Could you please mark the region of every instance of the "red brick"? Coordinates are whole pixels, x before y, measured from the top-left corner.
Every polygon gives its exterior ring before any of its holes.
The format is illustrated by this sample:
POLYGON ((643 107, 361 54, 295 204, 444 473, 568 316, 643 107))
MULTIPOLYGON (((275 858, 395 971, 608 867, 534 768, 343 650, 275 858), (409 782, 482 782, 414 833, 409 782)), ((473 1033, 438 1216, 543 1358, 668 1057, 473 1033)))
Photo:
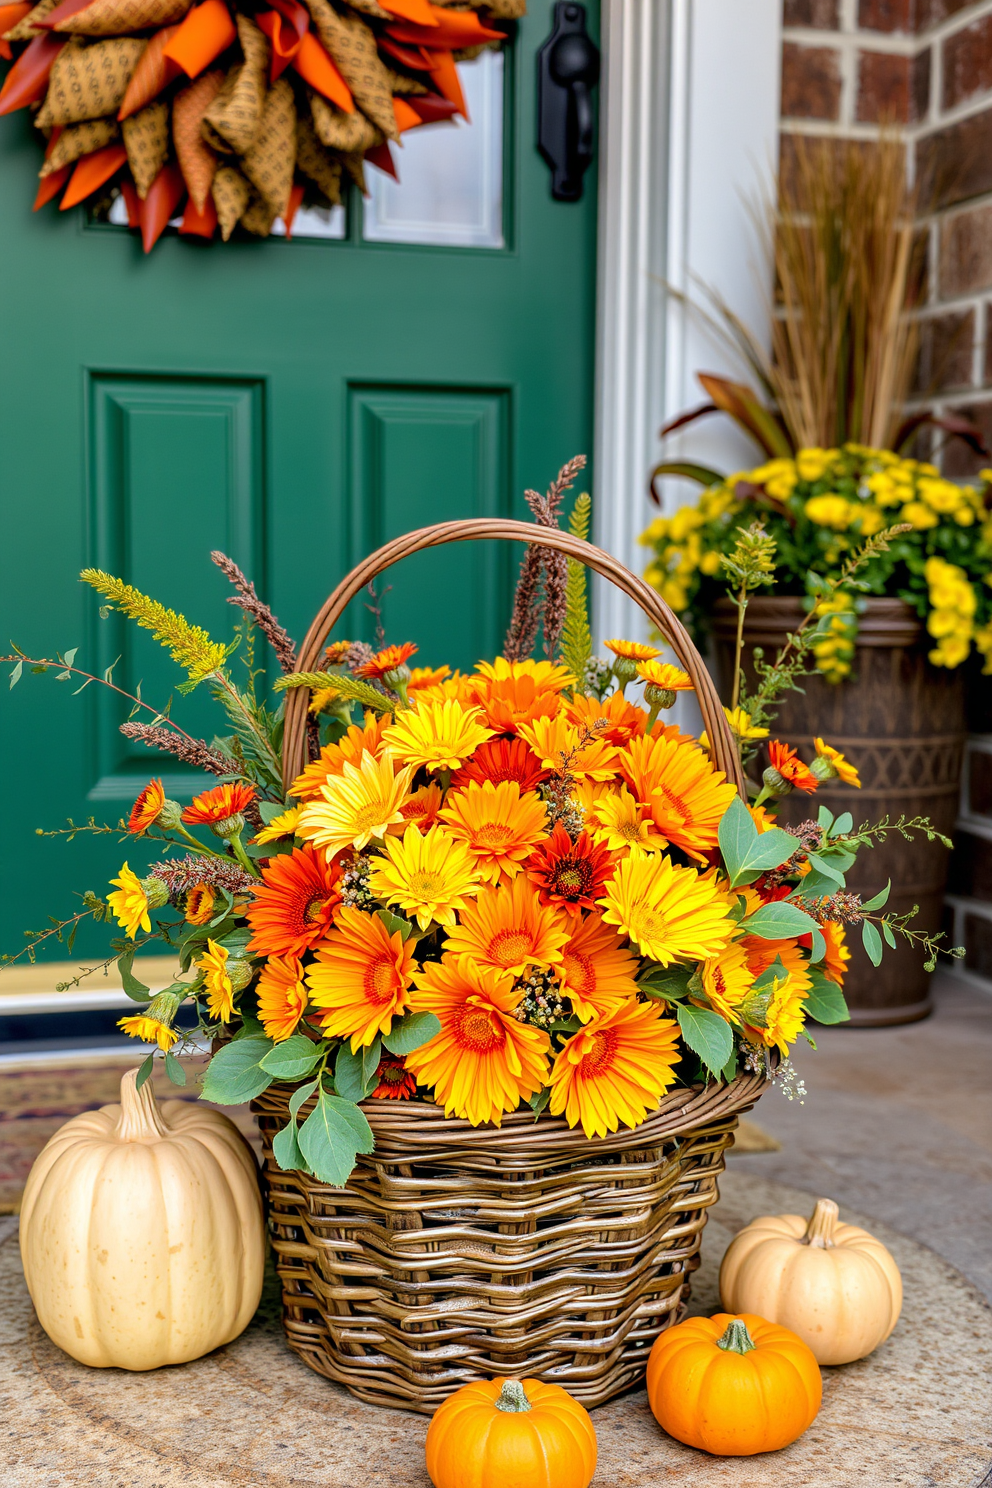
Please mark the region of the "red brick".
POLYGON ((941 392, 966 389, 972 385, 973 352, 975 332, 975 312, 971 309, 927 318, 921 322, 918 361, 916 372, 916 391, 923 396, 941 392))
POLYGON ((863 51, 859 54, 856 116, 859 122, 870 123, 890 122, 899 124, 913 122, 926 113, 929 96, 929 53, 925 51, 914 59, 899 54, 863 51))
MULTIPOLYGON (((945 474, 951 479, 970 479, 976 477, 980 470, 989 467, 990 459, 975 452, 966 445, 963 440, 955 438, 947 440, 941 465, 945 474)), ((992 449, 992 402, 978 402, 964 406, 955 406, 954 413, 972 421, 979 431, 987 448, 992 449)), ((992 842, 986 844, 989 850, 990 864, 992 864, 992 842)), ((988 893, 980 896, 992 899, 992 887, 988 893)))
POLYGON ((938 208, 945 207, 992 192, 992 110, 988 110, 928 135, 917 147, 917 172, 923 200, 938 208))
POLYGON ((885 32, 912 32, 915 28, 915 14, 916 6, 913 0, 859 0, 858 15, 858 26, 863 29, 885 32))
POLYGON ((826 120, 836 120, 839 116, 841 82, 839 64, 839 53, 830 47, 805 47, 785 42, 782 51, 782 96, 781 111, 783 117, 826 120))
POLYGON ((992 88, 992 15, 985 15, 947 38, 943 45, 943 84, 942 105, 944 109, 950 109, 979 93, 992 88))
POLYGON ((958 213, 944 221, 940 227, 939 282, 941 296, 946 298, 992 287, 992 203, 971 210, 958 213))
POLYGON ((839 30, 839 0, 784 0, 783 13, 783 23, 785 27, 802 27, 839 30))

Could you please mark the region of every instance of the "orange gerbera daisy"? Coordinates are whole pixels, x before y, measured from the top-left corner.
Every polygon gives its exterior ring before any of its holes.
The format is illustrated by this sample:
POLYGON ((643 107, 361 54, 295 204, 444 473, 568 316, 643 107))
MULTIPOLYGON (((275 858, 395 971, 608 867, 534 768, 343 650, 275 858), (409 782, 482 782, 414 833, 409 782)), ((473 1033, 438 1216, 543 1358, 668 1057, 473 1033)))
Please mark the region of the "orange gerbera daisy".
POLYGON ((596 732, 590 739, 562 715, 555 718, 539 718, 533 724, 520 724, 519 733, 532 748, 546 769, 560 771, 566 766, 572 775, 606 782, 614 779, 618 766, 618 751, 596 732))
POLYGON ((215 824, 241 814, 257 795, 255 787, 240 782, 219 785, 196 796, 190 805, 182 813, 182 820, 189 824, 215 824))
POLYGON ((526 869, 530 880, 537 886, 542 903, 558 906, 570 915, 576 916, 582 908, 592 909, 613 872, 612 856, 606 846, 596 842, 586 830, 573 842, 562 824, 557 822, 549 837, 539 844, 527 862, 526 869))
POLYGON ((460 912, 460 924, 449 931, 446 948, 451 955, 470 954, 477 963, 513 977, 520 977, 530 966, 555 967, 561 965, 563 948, 569 939, 568 925, 553 907, 542 905, 535 890, 524 876, 519 875, 507 885, 486 889, 460 912))
POLYGON ((561 706, 560 694, 563 687, 574 684, 574 679, 566 668, 549 661, 526 660, 513 663, 499 656, 494 663, 479 662, 476 675, 465 680, 467 694, 482 710, 489 725, 498 733, 515 733, 521 723, 530 722, 540 717, 554 717, 561 706))
POLYGON ((577 693, 565 704, 565 715, 583 734, 596 727, 596 737, 616 747, 623 747, 632 738, 644 733, 647 720, 647 715, 644 710, 626 699, 622 693, 615 691, 603 700, 577 693))
POLYGON ((511 1111, 541 1088, 547 1080, 549 1039, 547 1032, 519 1022, 514 1015, 520 996, 518 989, 490 967, 476 963, 472 955, 447 955, 439 962, 429 962, 417 976, 412 1008, 433 1013, 441 1020, 441 1032, 406 1057, 406 1066, 419 1082, 433 1088, 434 1099, 443 1104, 445 1113, 469 1120, 473 1126, 489 1121, 499 1126, 504 1112, 511 1111))
POLYGON ((411 669, 411 674, 407 684, 408 693, 438 686, 451 676, 451 670, 449 666, 443 665, 437 668, 419 667, 411 669))
POLYGON ((209 923, 215 912, 216 891, 213 886, 202 882, 192 886, 187 895, 185 909, 185 917, 188 923, 199 926, 209 923))
POLYGON ((526 742, 519 738, 507 739, 491 739, 480 745, 469 760, 452 777, 450 785, 451 790, 461 790, 472 781, 479 783, 490 781, 495 785, 514 780, 519 786, 521 794, 533 790, 548 777, 549 771, 545 770, 526 742))
POLYGON ((350 1037, 352 1054, 373 1043, 377 1035, 388 1033, 394 1017, 401 1016, 409 1009, 409 990, 415 965, 412 947, 398 931, 391 935, 379 916, 345 905, 338 912, 333 930, 315 949, 316 961, 307 968, 306 981, 311 1002, 316 1008, 329 1009, 320 1020, 325 1036, 350 1037))
POLYGON ((620 659, 639 663, 655 659, 661 654, 658 649, 644 644, 617 638, 603 641, 606 648, 620 659))
POLYGON ((275 1042, 282 1042, 294 1033, 307 1006, 307 995, 301 962, 295 957, 279 957, 271 956, 262 971, 257 985, 258 1015, 267 1036, 275 1042))
POLYGON ((776 740, 771 740, 767 746, 770 765, 790 786, 811 794, 818 788, 819 782, 808 766, 799 757, 796 750, 776 740))
POLYGON ((319 796, 322 787, 330 777, 342 775, 345 762, 360 768, 363 756, 367 754, 379 759, 383 751, 382 732, 391 722, 392 715, 388 713, 378 715, 369 710, 364 713, 364 726, 351 725, 339 741, 323 746, 318 759, 307 765, 289 788, 289 794, 304 800, 310 800, 319 796))
POLYGON ((638 988, 635 977, 638 966, 637 959, 622 945, 616 932, 605 923, 601 914, 595 913, 582 918, 574 927, 572 935, 564 950, 560 975, 562 990, 570 1000, 574 1011, 582 1021, 611 1015, 626 1001, 637 996, 638 988))
POLYGON ((404 823, 415 824, 424 832, 436 823, 444 800, 443 792, 437 782, 432 782, 412 793, 399 807, 404 823))
POLYGON ((646 807, 662 837, 698 859, 717 845, 719 824, 737 791, 699 749, 670 737, 643 737, 632 741, 620 758, 620 768, 637 800, 646 807))
POLYGON ((143 835, 157 820, 165 801, 165 795, 161 779, 155 779, 150 781, 140 793, 134 803, 129 816, 127 829, 130 834, 143 835))
POLYGON ((472 782, 463 790, 449 793, 447 805, 439 814, 453 836, 466 844, 484 880, 495 884, 501 877, 513 878, 546 830, 547 806, 533 791, 522 795, 516 782, 506 781, 497 786, 486 780, 482 785, 472 782))
POLYGON ((674 1081, 673 1068, 682 1059, 677 1049, 678 1027, 674 1020, 663 1018, 657 1005, 627 1002, 606 1018, 595 1018, 570 1039, 556 1058, 551 1077, 550 1112, 555 1115, 564 1113, 570 1128, 581 1122, 586 1137, 604 1136, 617 1130, 620 1123, 632 1128, 640 1124, 674 1081))
POLYGON ((371 1093, 372 1098, 408 1100, 416 1094, 417 1081, 406 1067, 403 1058, 384 1054, 381 1058, 377 1070, 377 1084, 371 1093))
POLYGON ((262 884, 254 889, 254 899, 245 913, 253 932, 249 948, 255 953, 280 956, 299 956, 316 944, 329 929, 334 912, 341 900, 341 867, 331 863, 308 843, 292 852, 273 857, 262 871, 262 884))
POLYGON ((829 980, 842 987, 851 956, 846 940, 846 935, 843 924, 839 922, 828 921, 821 924, 820 928, 826 943, 826 954, 820 964, 824 974, 829 980))
POLYGON ((410 656, 416 653, 419 649, 416 644, 408 642, 401 645, 391 645, 380 650, 367 662, 355 668, 355 675, 361 678, 380 680, 405 665, 410 656))
POLYGON ((755 979, 755 974, 749 966, 746 949, 740 942, 733 942, 717 955, 702 963, 701 972, 703 987, 714 1010, 729 1020, 740 1020, 739 1010, 755 979))

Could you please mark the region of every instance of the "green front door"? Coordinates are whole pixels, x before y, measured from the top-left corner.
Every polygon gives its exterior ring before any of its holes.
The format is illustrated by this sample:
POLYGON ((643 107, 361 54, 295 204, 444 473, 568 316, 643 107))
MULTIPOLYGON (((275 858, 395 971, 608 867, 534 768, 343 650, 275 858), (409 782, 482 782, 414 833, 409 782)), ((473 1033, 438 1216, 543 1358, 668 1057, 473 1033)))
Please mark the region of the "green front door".
MULTIPOLYGON (((525 514, 521 490, 545 484, 569 455, 591 451, 594 345, 596 172, 579 204, 554 202, 535 142, 536 51, 551 30, 553 0, 533 0, 503 63, 472 75, 474 131, 488 119, 489 144, 476 151, 473 181, 484 165, 484 187, 465 208, 434 200, 427 129, 398 155, 401 181, 410 160, 408 196, 380 180, 372 203, 353 196, 343 221, 320 227, 343 235, 207 245, 168 234, 147 258, 128 230, 50 207, 31 215, 39 152, 25 113, 0 118, 3 293, 0 402, 4 527, 0 638, 43 657, 77 646, 76 665, 97 674, 112 664, 120 686, 162 706, 181 678, 149 638, 98 616, 99 599, 76 578, 86 564, 112 571, 227 640, 238 614, 208 553, 222 548, 243 567, 297 640, 332 586, 366 552, 403 530, 460 515, 525 514)), ((104 887, 126 851, 136 869, 147 865, 149 849, 111 837, 41 838, 34 829, 64 826, 66 818, 116 822, 150 774, 163 774, 169 793, 186 799, 203 780, 120 736, 127 707, 97 685, 78 696, 51 677, 27 676, 2 700, 3 838, 0 951, 20 949, 22 931, 78 908, 72 890, 104 887)), ((420 556, 389 575, 379 602, 388 638, 419 643, 418 661, 466 666, 498 648, 507 618, 515 555, 486 544, 420 556)), ((172 709, 189 733, 208 738, 223 727, 209 699, 176 697, 172 709)), ((371 635, 373 617, 359 608, 349 632, 371 635)), ((77 947, 90 953, 104 938, 96 933, 77 947)), ((593 35, 599 7, 586 4, 593 35)))

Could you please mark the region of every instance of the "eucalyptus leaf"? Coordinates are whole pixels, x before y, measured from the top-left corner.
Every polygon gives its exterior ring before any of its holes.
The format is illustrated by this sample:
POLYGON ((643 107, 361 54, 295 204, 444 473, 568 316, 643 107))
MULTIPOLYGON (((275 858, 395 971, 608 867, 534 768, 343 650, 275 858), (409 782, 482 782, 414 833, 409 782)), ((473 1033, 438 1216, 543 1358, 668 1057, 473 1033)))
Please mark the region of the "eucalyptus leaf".
POLYGON ((337 1093, 348 1100, 358 1102, 365 1098, 366 1090, 361 1050, 357 1055, 352 1053, 349 1042, 345 1041, 339 1046, 334 1069, 334 1082, 337 1093))
POLYGON ((817 818, 818 824, 824 832, 829 834, 833 825, 834 820, 833 815, 825 805, 821 804, 819 808, 817 818))
POLYGON ((690 1004, 680 1004, 677 1009, 677 1017, 684 1041, 714 1075, 719 1075, 727 1065, 733 1050, 733 1036, 729 1024, 716 1013, 690 1004))
POLYGON ((883 944, 881 936, 874 924, 865 919, 862 923, 862 937, 864 948, 873 965, 877 967, 881 962, 883 954, 883 944))
POLYGON ((821 930, 818 928, 812 932, 812 941, 810 959, 811 964, 820 963, 826 954, 826 942, 821 930))
POLYGON ((376 1078, 381 1055, 381 1040, 377 1037, 371 1046, 363 1049, 361 1054, 364 1089, 366 1095, 377 1082, 376 1078))
POLYGON ((851 832, 853 827, 853 815, 849 812, 844 812, 833 821, 831 836, 843 836, 851 832))
POLYGON ((742 923, 742 928, 749 934, 768 940, 786 939, 809 934, 817 928, 817 922, 798 906, 787 901, 775 901, 762 906, 742 923))
POLYGON ((896 938, 888 921, 883 919, 881 922, 882 933, 886 942, 891 949, 896 949, 896 938))
POLYGON ((845 887, 845 875, 841 868, 834 863, 827 855, 810 852, 807 855, 810 863, 816 871, 832 880, 839 887, 845 887))
POLYGON ((311 1173, 299 1145, 297 1121, 293 1117, 286 1126, 276 1133, 272 1140, 272 1151, 279 1168, 285 1171, 295 1171, 300 1170, 311 1173))
POLYGON ((153 1065, 153 1055, 149 1054, 141 1064, 138 1069, 135 1082, 135 1087, 136 1091, 140 1091, 146 1081, 152 1073, 153 1065))
POLYGON ((861 906, 863 911, 873 911, 884 906, 888 899, 891 888, 891 880, 889 880, 885 888, 868 901, 864 901, 861 906))
POLYGON ((180 1061, 171 1051, 166 1051, 165 1056, 165 1069, 167 1076, 172 1083, 181 1087, 186 1085, 187 1081, 186 1073, 180 1061))
POLYGON ((139 1002, 149 1002, 151 994, 149 987, 136 978, 133 974, 132 969, 135 951, 131 949, 118 958, 117 964, 121 979, 123 989, 128 997, 139 1002))
POLYGON ((385 926, 390 936, 399 933, 404 941, 408 940, 415 932, 416 927, 408 920, 386 909, 380 909, 376 911, 378 917, 385 926))
POLYGON ((798 847, 797 838, 779 828, 773 828, 765 833, 759 833, 750 813, 739 797, 734 797, 720 823, 718 834, 720 848, 731 885, 735 887, 749 883, 764 871, 779 866, 794 854, 798 847))

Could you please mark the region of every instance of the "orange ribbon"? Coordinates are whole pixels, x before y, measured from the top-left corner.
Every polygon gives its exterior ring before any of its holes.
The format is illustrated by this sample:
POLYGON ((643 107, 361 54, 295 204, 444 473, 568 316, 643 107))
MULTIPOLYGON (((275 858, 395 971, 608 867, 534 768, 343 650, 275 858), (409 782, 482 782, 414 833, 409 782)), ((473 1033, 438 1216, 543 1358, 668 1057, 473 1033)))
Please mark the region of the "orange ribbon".
POLYGON ((452 50, 477 45, 489 40, 506 41, 504 33, 483 27, 475 11, 455 11, 429 6, 434 19, 434 25, 430 26, 402 22, 390 24, 387 28, 387 34, 397 41, 433 47, 443 46, 452 50))
POLYGON ((433 14, 433 7, 424 0, 382 0, 381 8, 392 14, 410 22, 426 26, 436 26, 437 22, 433 14))
POLYGON ((139 206, 139 217, 144 253, 149 253, 174 214, 186 190, 185 184, 179 168, 173 162, 163 167, 151 185, 145 199, 139 206))
POLYGON ((274 8, 255 17, 256 23, 271 42, 270 84, 274 84, 299 50, 309 25, 309 13, 294 0, 272 0, 274 8))
POLYGON ((401 97, 394 95, 393 100, 394 114, 398 130, 402 133, 412 128, 420 126, 424 121, 418 113, 413 109, 408 101, 401 97))
POLYGON ((302 38, 293 60, 293 67, 309 85, 328 99, 344 112, 351 113, 356 110, 351 92, 330 55, 315 35, 308 31, 302 38))
POLYGON ((179 64, 164 55, 165 48, 178 30, 177 25, 161 29, 151 37, 146 48, 139 58, 131 77, 118 114, 118 119, 123 120, 139 111, 155 98, 181 71, 179 64))
POLYGON ((218 224, 218 216, 212 196, 208 194, 204 206, 204 210, 200 213, 191 197, 187 202, 182 221, 179 227, 179 234, 186 235, 200 236, 208 239, 212 238, 218 224))
POLYGON ((68 210, 83 201, 107 182, 127 160, 126 148, 120 144, 112 144, 82 157, 76 164, 70 181, 60 205, 60 211, 68 210))
POLYGON ((164 57, 176 63, 191 78, 195 78, 237 39, 237 30, 227 6, 222 0, 205 0, 202 4, 189 12, 163 50, 164 57))
POLYGON ((47 92, 49 77, 54 60, 66 42, 65 37, 43 34, 33 38, 9 71, 0 92, 0 116, 42 100, 47 92))
POLYGON ((13 28, 33 8, 31 4, 19 0, 19 3, 0 5, 0 57, 10 61, 13 56, 11 43, 4 39, 3 33, 13 28))
POLYGON ((41 179, 32 210, 37 211, 55 197, 69 178, 73 168, 70 164, 60 168, 49 175, 41 179))
POLYGON ((283 218, 287 240, 291 239, 293 221, 302 203, 304 195, 304 187, 297 183, 292 186, 287 210, 283 218))

